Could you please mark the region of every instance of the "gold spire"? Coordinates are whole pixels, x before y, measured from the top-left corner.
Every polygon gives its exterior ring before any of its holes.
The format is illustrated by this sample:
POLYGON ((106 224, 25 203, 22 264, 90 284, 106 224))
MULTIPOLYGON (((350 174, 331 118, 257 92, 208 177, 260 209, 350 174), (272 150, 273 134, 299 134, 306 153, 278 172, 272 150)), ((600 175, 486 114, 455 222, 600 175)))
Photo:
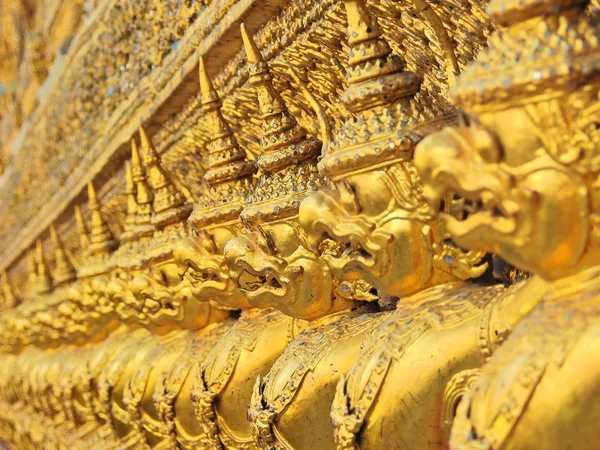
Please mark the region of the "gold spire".
POLYGON ((403 70, 403 66, 398 56, 392 54, 390 47, 383 38, 376 19, 370 16, 364 0, 344 0, 347 16, 348 27, 347 31, 349 47, 348 62, 349 68, 347 74, 348 86, 340 100, 353 115, 336 134, 331 145, 326 151, 319 167, 321 173, 335 179, 346 175, 350 172, 378 165, 392 163, 400 159, 408 160, 418 137, 414 129, 422 124, 423 118, 436 116, 433 105, 423 101, 425 112, 422 107, 413 109, 411 102, 415 94, 419 91, 421 80, 415 73, 403 70))
POLYGON ((199 73, 204 111, 208 117, 208 126, 210 134, 210 141, 208 145, 209 155, 209 169, 205 176, 206 181, 211 184, 233 179, 246 175, 253 170, 253 165, 246 160, 246 153, 239 146, 228 123, 224 119, 220 110, 221 104, 219 97, 212 84, 206 71, 204 59, 200 57, 199 73))
POLYGON ((4 300, 3 306, 6 308, 10 308, 16 306, 18 302, 11 284, 7 273, 4 269, 0 274, 0 278, 1 288, 4 300))
POLYGON ((75 217, 77 225, 78 232, 80 237, 80 246, 83 253, 87 252, 90 244, 89 233, 86 225, 79 205, 75 205, 75 217))
POLYGON ((244 24, 241 24, 241 32, 250 68, 250 76, 249 81, 257 90, 262 133, 261 140, 262 153, 257 162, 259 169, 259 179, 241 215, 242 220, 258 223, 296 214, 301 200, 311 191, 327 184, 316 170, 316 160, 320 152, 321 144, 317 139, 307 136, 306 130, 301 127, 290 113, 281 96, 272 83, 272 75, 256 44, 248 34, 244 24))
POLYGON ((171 180, 161 166, 159 155, 153 147, 143 128, 140 126, 139 131, 144 161, 146 165, 148 180, 154 192, 152 223, 159 228, 184 220, 190 215, 192 205, 186 203, 186 198, 174 185, 171 180))
POLYGON ((141 237, 150 235, 154 232, 154 227, 151 223, 152 213, 152 205, 154 198, 152 191, 147 182, 145 173, 142 167, 138 148, 134 138, 131 142, 132 155, 131 168, 132 178, 135 184, 136 196, 136 235, 141 237))
POLYGON ((141 163, 140 156, 136 142, 132 138, 131 143, 131 162, 125 162, 125 174, 127 201, 127 212, 124 229, 119 238, 121 246, 111 255, 110 267, 129 268, 138 268, 145 263, 144 254, 141 249, 154 234, 156 227, 151 223, 152 217, 152 205, 154 197, 151 189, 146 182, 146 175, 141 163))
POLYGON ((50 292, 52 289, 53 283, 52 278, 50 272, 47 267, 44 256, 42 242, 39 238, 36 243, 36 264, 37 268, 36 287, 36 292, 39 294, 50 292))
POLYGON ((55 251, 55 263, 56 267, 54 279, 57 286, 59 286, 69 282, 76 278, 76 273, 64 250, 62 243, 59 238, 55 228, 54 224, 50 224, 50 235, 55 251))
POLYGON ((89 250, 90 256, 98 257, 102 259, 107 258, 110 252, 118 246, 118 242, 115 241, 102 216, 100 211, 100 207, 96 196, 96 192, 91 181, 88 185, 88 192, 89 208, 92 214, 91 219, 90 243, 89 250))
POLYGON ((126 162, 125 165, 126 192, 128 199, 127 204, 128 216, 132 216, 134 220, 129 220, 129 224, 135 224, 135 217, 137 213, 137 209, 136 192, 132 169, 130 162, 126 162))
POLYGON ((272 83, 273 78, 266 62, 263 58, 254 40, 249 36, 244 24, 241 24, 241 31, 245 49, 250 66, 249 71, 250 76, 249 81, 256 89, 259 103, 259 112, 262 122, 261 127, 262 131, 261 142, 262 154, 257 163, 262 172, 271 172, 298 162, 318 155, 321 147, 320 142, 313 138, 306 138, 306 130, 298 125, 296 120, 290 113, 281 96, 272 83))
POLYGON ((136 226, 137 214, 137 209, 136 192, 131 163, 127 162, 125 163, 126 187, 125 192, 127 196, 127 214, 123 233, 120 235, 119 239, 121 243, 129 242, 136 238, 134 232, 136 226))
POLYGON ((268 69, 261 53, 253 39, 249 35, 247 31, 244 23, 242 23, 240 29, 241 27, 241 33, 248 63, 253 66, 262 65, 265 69, 263 73, 268 73, 268 69))
POLYGON ((369 13, 364 0, 344 0, 348 23, 347 33, 349 48, 348 61, 349 69, 347 73, 348 87, 340 99, 351 112, 356 112, 373 108, 378 105, 393 104, 398 98, 417 93, 420 86, 420 78, 413 72, 403 71, 403 66, 398 56, 392 54, 390 47, 383 38, 377 22, 369 13))
POLYGON ((28 286, 32 287, 37 285, 37 266, 35 252, 33 249, 29 249, 27 254, 28 268, 28 286))
POLYGON ((198 228, 216 222, 221 223, 238 218, 243 206, 244 199, 249 188, 249 177, 256 172, 256 165, 247 159, 246 154, 239 146, 229 125, 220 112, 221 104, 219 97, 208 76, 203 57, 200 61, 199 75, 204 111, 207 117, 207 125, 209 132, 209 141, 207 145, 209 160, 209 168, 204 177, 210 188, 210 195, 203 196, 195 208, 188 221, 198 228))
POLYGON ((218 95, 215 90, 206 69, 204 57, 200 57, 199 62, 199 76, 200 88, 202 100, 202 104, 206 105, 214 103, 219 103, 218 95))

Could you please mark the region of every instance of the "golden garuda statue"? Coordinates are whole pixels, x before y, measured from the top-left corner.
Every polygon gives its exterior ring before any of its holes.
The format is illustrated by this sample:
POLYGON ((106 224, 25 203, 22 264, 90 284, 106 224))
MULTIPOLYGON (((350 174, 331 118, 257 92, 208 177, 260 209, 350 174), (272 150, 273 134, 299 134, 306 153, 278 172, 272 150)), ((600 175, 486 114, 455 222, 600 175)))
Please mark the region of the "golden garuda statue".
POLYGON ((368 450, 388 448, 412 450, 600 449, 600 384, 597 280, 600 276, 600 203, 596 191, 600 184, 600 5, 588 0, 467 0, 456 2, 376 0, 231 0, 226 2, 81 0, 20 1, 0 12, 15 36, 0 36, 0 168, 0 447, 13 449, 368 450))

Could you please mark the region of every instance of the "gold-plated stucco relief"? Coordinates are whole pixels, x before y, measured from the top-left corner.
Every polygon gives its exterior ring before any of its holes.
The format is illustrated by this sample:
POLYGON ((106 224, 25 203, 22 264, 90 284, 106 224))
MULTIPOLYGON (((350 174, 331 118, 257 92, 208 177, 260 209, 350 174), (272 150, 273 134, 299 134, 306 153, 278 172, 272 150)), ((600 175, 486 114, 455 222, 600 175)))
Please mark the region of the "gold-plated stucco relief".
MULTIPOLYGON (((348 87, 341 100, 355 116, 338 131, 320 163, 320 170, 333 179, 335 189, 321 191, 310 196, 301 206, 300 219, 314 248, 318 249, 340 279, 365 279, 382 293, 400 298, 395 312, 386 317, 381 326, 372 326, 338 385, 331 412, 337 448, 380 448, 388 444, 398 448, 444 448, 448 438, 448 424, 453 420, 453 407, 468 385, 446 391, 448 385, 468 371, 478 370, 512 328, 539 300, 539 289, 522 289, 513 294, 500 286, 472 286, 463 281, 484 276, 487 266, 482 252, 466 252, 448 242, 445 230, 436 219, 436 209, 430 209, 423 198, 421 183, 411 160, 415 144, 424 136, 446 123, 452 123, 454 117, 440 117, 434 104, 419 90, 420 82, 417 74, 404 70, 398 57, 392 53, 362 1, 347 1, 349 53, 348 87), (415 374, 415 361, 436 361, 421 365, 415 374), (398 402, 386 402, 387 398, 398 398, 398 402), (390 430, 382 434, 383 426, 390 430)), ((447 199, 447 210, 459 215, 460 199, 447 199)))
POLYGON ((598 409, 598 368, 592 356, 597 348, 598 307, 596 297, 597 255, 596 232, 597 125, 598 121, 597 74, 597 9, 586 2, 544 2, 540 4, 493 1, 489 7, 492 17, 506 28, 491 39, 490 47, 462 76, 454 94, 457 101, 470 116, 471 126, 444 130, 422 142, 416 153, 417 164, 426 182, 426 196, 433 206, 448 189, 459 193, 479 206, 467 220, 447 219, 447 227, 454 240, 464 247, 492 251, 547 281, 548 287, 540 305, 525 318, 481 372, 481 376, 459 407, 451 438, 452 448, 542 448, 595 447, 599 433, 591 418, 598 409), (510 49, 519 47, 521 58, 517 61, 510 49))
MULTIPOLYGON (((357 0, 306 2, 306 11, 296 3, 255 2, 275 14, 254 37, 255 11, 247 10, 239 37, 229 33, 241 18, 231 12, 245 2, 232 0, 218 4, 119 2, 97 16, 120 27, 101 52, 90 51, 89 70, 110 67, 97 81, 123 87, 110 99, 93 92, 93 76, 82 77, 69 111, 35 125, 47 127, 33 146, 36 159, 63 154, 54 148, 67 135, 89 148, 103 137, 103 119, 121 107, 144 110, 138 137, 119 130, 124 143, 131 139, 131 160, 93 165, 100 173, 86 174, 88 206, 70 205, 0 277, 0 438, 17 449, 194 449, 555 448, 596 445, 596 286, 597 68, 597 5, 581 0, 522 2, 491 0, 487 17, 478 1, 455 4, 416 1, 390 9, 389 3, 357 0), (183 104, 175 98, 192 85, 178 74, 168 81, 182 86, 159 110, 136 103, 125 105, 127 92, 145 102, 143 76, 171 67, 186 77, 179 52, 189 48, 188 24, 202 20, 201 35, 226 27, 228 35, 200 48, 198 105, 164 119, 183 104), (168 146, 186 149, 176 170, 165 159, 168 146), (495 278, 501 257, 517 268, 504 280, 495 278), (129 35, 141 53, 131 58, 125 44, 129 35), (474 64, 475 53, 486 46, 487 31, 499 27, 474 64), (65 223, 77 224, 77 247, 65 223), (224 66, 236 41, 243 49, 224 66), (314 84, 327 66, 332 79, 314 84), (535 276, 510 286, 517 277, 529 271, 535 276), (431 72, 417 62, 436 60, 431 72), (203 169, 192 176, 192 164, 203 169)), ((13 195, 5 242, 44 195, 15 208, 13 195)), ((8 186, 15 185, 15 167, 23 169, 23 184, 47 163, 26 170, 7 159, 8 186)), ((34 43, 40 81, 50 73, 41 63, 46 42, 34 43)), ((81 4, 64 0, 62 14, 79 21, 81 4)), ((63 168, 82 155, 72 151, 63 168)), ((160 93, 164 79, 151 88, 160 93)))
MULTIPOLYGON (((332 339, 317 339, 316 353, 307 349, 302 353, 292 350, 315 339, 308 336, 323 334, 318 330, 333 317, 334 322, 341 319, 337 314, 348 315, 344 311, 353 307, 353 298, 335 295, 337 281, 333 279, 327 266, 307 243, 305 233, 298 225, 298 208, 307 194, 324 186, 327 182, 317 173, 316 160, 322 144, 300 127, 273 85, 270 70, 252 39, 242 26, 242 35, 250 68, 250 82, 256 89, 260 106, 262 136, 261 140, 262 152, 257 161, 258 180, 241 214, 241 218, 252 232, 229 241, 225 248, 225 257, 234 279, 251 304, 257 307, 273 307, 290 316, 310 321, 306 328, 285 349, 268 373, 259 374, 248 413, 255 443, 259 447, 280 445, 308 431, 299 425, 297 418, 307 413, 302 399, 319 392, 318 386, 332 385, 328 378, 318 376, 310 377, 317 382, 313 387, 304 377, 310 369, 315 369, 326 350, 333 347, 327 343, 332 339), (281 404, 273 404, 270 397, 264 395, 270 380, 278 377, 277 384, 288 386, 293 392, 282 400, 281 404), (296 377, 289 369, 297 366, 302 367, 296 377)), ((311 408, 315 418, 327 419, 329 405, 325 396, 317 408, 311 408)), ((323 331, 337 341, 343 334, 323 331)), ((365 320, 364 331, 369 321, 365 320)))

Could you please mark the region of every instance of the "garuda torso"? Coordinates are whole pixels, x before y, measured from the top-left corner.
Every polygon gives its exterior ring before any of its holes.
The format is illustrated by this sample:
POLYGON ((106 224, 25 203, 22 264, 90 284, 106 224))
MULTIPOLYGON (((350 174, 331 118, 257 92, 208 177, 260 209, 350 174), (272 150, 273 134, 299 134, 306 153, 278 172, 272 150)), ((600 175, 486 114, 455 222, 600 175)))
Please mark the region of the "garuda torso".
POLYGON ((243 312, 233 327, 225 333, 216 346, 198 368, 194 381, 192 395, 198 422, 204 431, 204 438, 207 445, 217 448, 221 445, 229 449, 250 449, 255 448, 247 418, 247 410, 246 405, 250 405, 252 390, 257 376, 265 375, 290 342, 298 335, 298 331, 304 327, 305 322, 285 315, 273 309, 251 309, 243 312))
MULTIPOLYGON (((72 377, 76 364, 76 360, 67 358, 65 353, 63 354, 60 363, 60 368, 56 376, 55 380, 51 385, 53 386, 54 394, 61 408, 64 419, 64 424, 66 427, 73 428, 76 426, 76 420, 73 395, 73 381, 72 377)), ((78 353, 75 349, 69 349, 76 355, 78 353)))
POLYGON ((327 448, 335 448, 331 427, 328 419, 337 381, 341 375, 348 369, 358 353, 362 339, 370 330, 387 317, 390 313, 367 313, 357 311, 335 313, 314 321, 289 345, 273 366, 266 377, 257 380, 252 398, 249 414, 255 440, 262 448, 278 449, 327 448))
POLYGON ((152 394, 162 373, 168 370, 182 354, 191 340, 191 336, 187 330, 178 330, 157 338, 157 342, 148 353, 145 359, 125 381, 123 399, 127 413, 137 439, 144 445, 151 448, 157 445, 166 438, 165 430, 160 420, 158 411, 152 398, 152 394))
POLYGON ((99 345, 87 349, 80 364, 76 367, 72 375, 73 379, 73 400, 76 422, 81 425, 79 434, 84 434, 94 432, 97 425, 106 425, 106 417, 103 413, 102 407, 98 401, 98 397, 94 395, 101 372, 123 348, 128 343, 128 339, 123 339, 122 329, 120 332, 115 332, 99 345))
POLYGON ((102 371, 98 381, 98 399, 117 437, 126 440, 136 438, 129 413, 124 399, 126 382, 147 357, 155 345, 156 337, 148 334, 145 330, 140 330, 139 334, 131 337, 125 349, 116 356, 102 371))
POLYGON ((598 305, 598 268, 588 271, 585 281, 569 289, 548 293, 544 301, 522 322, 485 367, 479 380, 460 405, 452 432, 451 447, 458 449, 468 449, 593 448, 597 447, 600 436, 597 420, 600 409, 599 397, 600 390, 598 361, 595 357, 600 349, 600 309, 598 305))
POLYGON ((528 312, 540 297, 534 289, 527 289, 526 282, 508 289, 501 286, 479 286, 458 282, 435 286, 399 302, 397 310, 367 337, 361 346, 360 355, 339 383, 331 414, 338 449, 375 449, 387 445, 397 448, 446 448, 456 405, 478 375, 480 369, 492 352, 509 334, 515 322, 528 312))
MULTIPOLYGON (((197 342, 202 350, 187 362, 182 362, 164 374, 164 388, 167 395, 159 395, 157 386, 155 402, 163 397, 163 409, 166 413, 172 406, 177 415, 165 421, 173 442, 177 441, 182 448, 195 448, 199 445, 210 448, 255 448, 246 415, 256 375, 264 375, 303 325, 303 321, 292 318, 272 309, 265 310, 248 308, 247 303, 238 320, 229 320, 219 326, 220 333, 212 332, 202 338, 207 342, 197 342), (164 404, 170 402, 171 406, 165 408, 164 404), (169 402, 166 397, 173 397, 169 402)), ((207 255, 203 258, 195 254, 193 266, 187 267, 186 276, 195 279, 199 271, 199 260, 204 265, 215 257, 207 255)), ((239 290, 223 289, 214 293, 214 298, 231 304, 234 296, 240 296, 239 290)), ((206 302, 206 295, 196 282, 192 291, 206 302)), ((216 276, 222 277, 223 268, 219 268, 216 276)))
POLYGON ((142 340, 148 339, 148 332, 142 329, 132 330, 124 328, 115 332, 100 348, 92 348, 90 361, 86 361, 86 366, 75 372, 76 380, 74 384, 76 408, 88 418, 84 426, 80 428, 78 435, 81 440, 68 443, 69 448, 89 448, 88 442, 95 442, 94 448, 113 448, 119 446, 119 436, 126 436, 131 433, 125 419, 125 410, 118 406, 122 405, 122 381, 119 383, 122 374, 127 372, 127 364, 138 354, 141 359, 145 354, 142 340), (112 399, 116 401, 118 407, 113 407, 112 399))
POLYGON ((203 434, 202 429, 195 419, 194 406, 191 400, 192 387, 195 376, 194 369, 217 344, 224 334, 235 323, 231 318, 220 323, 211 325, 200 330, 190 332, 187 338, 187 344, 183 351, 166 370, 160 374, 153 391, 152 399, 156 413, 155 419, 160 423, 161 430, 156 430, 152 434, 164 436, 165 443, 168 443, 170 448, 179 448, 188 449, 197 448, 203 443, 203 434))

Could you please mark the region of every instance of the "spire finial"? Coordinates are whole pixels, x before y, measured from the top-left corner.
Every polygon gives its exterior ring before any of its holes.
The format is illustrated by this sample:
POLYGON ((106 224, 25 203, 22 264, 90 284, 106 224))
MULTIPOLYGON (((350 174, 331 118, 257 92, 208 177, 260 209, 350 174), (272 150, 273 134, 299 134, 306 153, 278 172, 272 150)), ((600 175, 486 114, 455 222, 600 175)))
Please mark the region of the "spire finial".
POLYGON ((143 127, 140 125, 138 129, 140 137, 141 146, 143 150, 144 154, 144 160, 148 165, 147 159, 153 158, 158 159, 158 155, 152 144, 143 127))
POLYGON ((296 125, 296 121, 288 112, 285 104, 279 93, 274 87, 272 83, 272 77, 268 65, 264 59, 252 37, 248 33, 242 22, 241 29, 247 59, 250 66, 249 71, 250 76, 249 81, 255 87, 257 91, 260 110, 259 112, 264 121, 268 118, 281 114, 285 115, 289 123, 283 123, 289 128, 296 125))
POLYGON ((30 248, 27 253, 28 271, 28 286, 32 287, 37 284, 37 266, 36 259, 35 250, 30 248))
POLYGON ((427 97, 421 99, 420 103, 413 105, 413 97, 420 90, 421 80, 416 73, 404 70, 400 57, 394 54, 382 34, 375 17, 370 16, 365 0, 344 0, 347 17, 348 58, 347 87, 341 97, 341 101, 352 114, 336 134, 319 164, 319 172, 336 181, 349 173, 385 163, 390 164, 399 160, 410 160, 414 146, 418 136, 408 124, 416 124, 423 125, 424 117, 431 117, 433 107, 427 97))
POLYGON ((204 58, 200 56, 199 65, 199 74, 200 88, 202 95, 202 103, 204 104, 213 102, 218 100, 217 95, 206 69, 205 64, 204 58))
POLYGON ((253 65, 266 64, 263 57, 255 42, 252 38, 248 33, 244 23, 242 23, 240 27, 245 50, 247 57, 248 62, 253 65))
POLYGON ((15 295, 6 270, 3 270, 0 274, 0 281, 3 295, 4 299, 4 307, 9 308, 13 307, 17 305, 18 301, 15 295))
POLYGON ((51 239, 55 252, 55 263, 56 267, 54 280, 57 286, 73 281, 76 277, 76 273, 74 268, 70 261, 69 261, 59 237, 54 224, 50 224, 50 233, 51 239))
POLYGON ((260 53, 257 46, 249 35, 243 23, 241 29, 248 60, 250 64, 249 82, 256 88, 262 122, 261 144, 262 152, 258 159, 259 178, 240 216, 244 221, 256 224, 297 214, 299 205, 306 193, 305 189, 316 189, 326 183, 316 170, 316 161, 321 149, 321 143, 317 139, 307 136, 306 130, 299 125, 286 106, 279 92, 275 89, 268 65, 260 53), (278 177, 291 179, 294 186, 282 186, 278 177), (277 196, 273 197, 271 192, 277 192, 277 196), (282 174, 274 178, 273 173, 282 174))
MULTIPOLYGON (((239 146, 228 123, 224 118, 221 112, 221 103, 219 97, 207 75, 203 58, 200 58, 200 82, 204 108, 207 118, 209 133, 209 142, 207 146, 209 154, 209 169, 205 176, 206 181, 211 185, 217 183, 242 176, 239 172, 240 167, 230 165, 233 163, 242 162, 245 167, 249 164, 246 160, 246 153, 239 146)), ((243 173, 248 173, 246 169, 243 173)))
POLYGON ((199 228, 209 224, 222 223, 237 219, 242 209, 249 183, 243 181, 256 172, 255 164, 247 158, 246 153, 239 146, 229 125, 221 113, 221 102, 208 76, 203 58, 200 58, 200 84, 207 128, 209 132, 209 140, 206 147, 208 151, 209 168, 203 177, 210 187, 210 193, 200 199, 188 221, 199 228))
POLYGON ((129 197, 128 200, 128 212, 135 214, 137 209, 135 184, 133 178, 133 174, 131 162, 126 162, 125 165, 126 194, 127 193, 129 197), (133 199, 133 202, 129 201, 131 199, 133 199))
POLYGON ((132 160, 132 173, 134 173, 133 171, 140 171, 142 170, 141 165, 141 160, 138 148, 135 139, 131 139, 132 160))
POLYGON ((316 157, 320 151, 320 145, 313 145, 309 148, 302 148, 302 152, 295 147, 301 142, 306 142, 306 130, 298 125, 295 119, 290 113, 280 94, 274 87, 268 65, 260 54, 258 48, 242 24, 241 28, 248 60, 250 64, 250 77, 249 81, 256 89, 260 108, 259 113, 262 120, 262 133, 261 140, 262 154, 258 161, 259 168, 264 172, 273 172, 312 157, 316 157))
POLYGON ((130 167, 132 179, 135 184, 136 196, 136 235, 141 236, 146 236, 153 233, 154 227, 151 225, 153 194, 147 183, 145 174, 141 164, 141 160, 136 142, 133 138, 131 141, 132 159, 130 167))
POLYGON ((87 186, 88 194, 88 200, 90 209, 96 209, 97 207, 97 199, 96 192, 94 186, 92 182, 88 182, 87 186))
POLYGON ((109 253, 119 245, 114 239, 100 212, 100 206, 97 200, 96 190, 91 182, 88 185, 88 196, 89 204, 88 206, 92 214, 91 219, 91 227, 89 252, 91 256, 103 258, 108 257, 109 253))
POLYGON ((365 0, 344 0, 348 24, 347 31, 348 41, 351 46, 358 42, 362 42, 379 38, 381 33, 377 22, 368 12, 365 0))
POLYGON ((355 112, 361 111, 385 104, 393 104, 398 98, 414 94, 420 89, 420 79, 415 73, 403 71, 403 65, 398 56, 394 55, 386 41, 381 36, 381 32, 376 19, 371 16, 366 6, 365 0, 344 0, 348 25, 347 32, 349 48, 348 60, 349 68, 347 76, 349 86, 342 96, 341 100, 350 111, 355 112))
POLYGON ((75 205, 75 217, 77 225, 78 232, 80 237, 80 245, 82 252, 86 252, 88 249, 90 244, 87 226, 86 225, 79 205, 75 205))
POLYGON ((137 209, 136 192, 132 169, 130 162, 125 162, 125 171, 126 187, 125 192, 127 196, 127 213, 125 223, 124 230, 120 237, 120 242, 129 242, 135 237, 133 231, 136 225, 137 213, 137 209))
POLYGON ((36 254, 37 276, 36 291, 38 294, 42 294, 47 293, 51 291, 53 283, 51 275, 47 267, 44 256, 43 251, 43 247, 41 239, 38 239, 36 243, 36 254))
POLYGON ((54 224, 52 223, 49 228, 51 240, 54 246, 55 245, 59 243, 59 240, 57 232, 54 224))
POLYGON ((193 206, 186 203, 186 198, 175 186, 160 164, 160 157, 152 145, 144 129, 140 125, 139 130, 142 149, 144 153, 143 157, 147 167, 147 172, 148 180, 154 192, 152 223, 160 228, 186 219, 189 215, 193 206))

